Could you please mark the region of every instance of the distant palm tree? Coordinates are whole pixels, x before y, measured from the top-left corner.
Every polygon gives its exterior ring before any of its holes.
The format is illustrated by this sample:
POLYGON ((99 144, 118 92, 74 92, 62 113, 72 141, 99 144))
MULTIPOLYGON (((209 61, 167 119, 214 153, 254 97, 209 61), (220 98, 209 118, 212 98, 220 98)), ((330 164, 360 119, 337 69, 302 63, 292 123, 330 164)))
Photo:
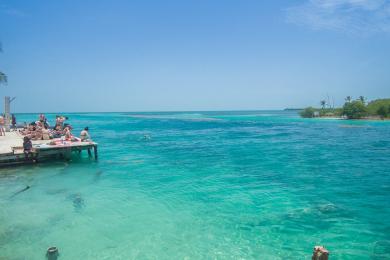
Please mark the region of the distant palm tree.
POLYGON ((326 101, 325 100, 321 100, 320 103, 322 107, 322 109, 324 109, 326 105, 326 101))
POLYGON ((364 96, 360 96, 359 99, 364 105, 365 102, 365 97, 364 96))
POLYGON ((352 97, 351 96, 347 96, 345 99, 346 102, 350 103, 352 99, 352 97))

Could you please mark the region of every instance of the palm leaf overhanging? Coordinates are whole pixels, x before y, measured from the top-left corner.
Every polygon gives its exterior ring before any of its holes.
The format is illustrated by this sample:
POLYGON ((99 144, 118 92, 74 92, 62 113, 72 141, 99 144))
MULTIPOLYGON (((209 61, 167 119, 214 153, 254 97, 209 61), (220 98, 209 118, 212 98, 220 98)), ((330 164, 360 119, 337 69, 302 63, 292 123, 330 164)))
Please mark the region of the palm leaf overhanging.
MULTIPOLYGON (((0 71, 0 84, 5 83, 7 83, 7 77, 4 73, 0 71)), ((0 41, 0 52, 2 52, 2 45, 0 41)))
POLYGON ((3 83, 7 83, 7 77, 4 73, 0 71, 0 84, 3 83))

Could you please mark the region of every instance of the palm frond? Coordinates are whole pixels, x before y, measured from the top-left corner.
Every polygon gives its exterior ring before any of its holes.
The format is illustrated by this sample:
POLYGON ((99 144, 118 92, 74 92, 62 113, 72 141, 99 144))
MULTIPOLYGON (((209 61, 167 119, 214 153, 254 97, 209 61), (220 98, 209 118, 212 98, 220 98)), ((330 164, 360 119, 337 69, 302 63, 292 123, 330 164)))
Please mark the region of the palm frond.
POLYGON ((0 84, 3 83, 7 83, 7 77, 4 73, 0 71, 0 84))

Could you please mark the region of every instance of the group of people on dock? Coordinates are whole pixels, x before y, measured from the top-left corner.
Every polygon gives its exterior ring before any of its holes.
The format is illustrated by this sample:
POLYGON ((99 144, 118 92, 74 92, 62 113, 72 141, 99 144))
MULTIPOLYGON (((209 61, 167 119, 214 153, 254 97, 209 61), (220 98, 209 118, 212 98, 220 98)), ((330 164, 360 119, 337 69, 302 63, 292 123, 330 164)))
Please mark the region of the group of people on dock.
POLYGON ((54 139, 52 143, 56 145, 55 139, 63 141, 80 142, 86 142, 91 140, 89 133, 89 128, 85 127, 81 132, 79 138, 74 136, 72 133, 73 128, 69 123, 65 123, 69 118, 61 115, 56 115, 55 123, 54 127, 50 127, 50 126, 46 117, 44 114, 40 114, 38 120, 25 125, 23 129, 19 129, 19 133, 24 136, 23 141, 23 148, 26 159, 31 154, 33 149, 32 140, 50 140, 54 139))
POLYGON ((38 120, 25 125, 24 128, 19 130, 21 134, 33 140, 49 140, 57 138, 60 138, 66 141, 90 141, 90 135, 89 137, 88 127, 86 127, 81 131, 80 138, 77 137, 72 134, 73 129, 71 125, 67 123, 65 123, 69 118, 61 115, 56 115, 55 125, 51 128, 46 117, 44 114, 40 114, 38 120))

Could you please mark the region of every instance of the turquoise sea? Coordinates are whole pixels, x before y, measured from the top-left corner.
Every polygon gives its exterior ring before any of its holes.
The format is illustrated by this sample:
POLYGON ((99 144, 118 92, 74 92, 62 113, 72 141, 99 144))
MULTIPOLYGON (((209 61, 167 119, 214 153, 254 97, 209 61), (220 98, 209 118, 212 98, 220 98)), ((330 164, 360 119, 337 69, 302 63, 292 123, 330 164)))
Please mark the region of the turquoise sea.
MULTIPOLYGON (((78 134, 84 126, 89 126, 93 139, 99 143, 99 162, 88 158, 87 154, 73 155, 71 162, 55 162, 22 167, 0 169, 0 259, 44 259, 48 246, 58 246, 61 259, 310 259, 313 245, 323 245, 330 250, 330 259, 390 259, 390 122, 301 119, 295 112, 273 111, 241 111, 234 112, 109 113, 66 114, 78 134), (32 187, 21 193, 13 195, 27 185, 32 187)), ((38 117, 34 114, 17 115, 19 122, 32 121, 38 117)), ((53 122, 54 113, 47 117, 53 122)))

